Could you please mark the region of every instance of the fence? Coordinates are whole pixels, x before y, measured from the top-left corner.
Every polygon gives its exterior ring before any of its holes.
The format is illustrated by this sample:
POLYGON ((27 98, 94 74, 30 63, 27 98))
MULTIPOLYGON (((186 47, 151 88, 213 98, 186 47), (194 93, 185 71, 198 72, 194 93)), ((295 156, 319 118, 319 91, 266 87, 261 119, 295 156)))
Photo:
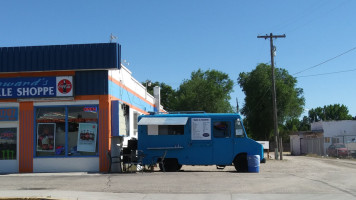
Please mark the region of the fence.
POLYGON ((301 154, 309 154, 324 155, 324 143, 323 138, 302 138, 301 141, 301 154))

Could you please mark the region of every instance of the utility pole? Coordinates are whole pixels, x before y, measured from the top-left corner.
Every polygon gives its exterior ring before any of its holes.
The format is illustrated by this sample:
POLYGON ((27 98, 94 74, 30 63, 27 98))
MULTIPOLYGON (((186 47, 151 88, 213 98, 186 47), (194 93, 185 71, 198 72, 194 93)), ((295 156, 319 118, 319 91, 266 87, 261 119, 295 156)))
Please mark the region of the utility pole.
MULTIPOLYGON (((279 158, 279 135, 278 126, 277 109, 276 92, 275 83, 275 79, 274 60, 274 52, 273 39, 281 38, 285 38, 286 36, 285 34, 281 35, 273 35, 271 32, 270 35, 261 36, 257 36, 257 38, 258 38, 270 39, 270 50, 271 56, 272 76, 272 88, 273 108, 274 128, 275 141, 276 145, 275 152, 275 159, 278 160, 279 158)), ((283 157, 282 152, 280 155, 281 156, 280 158, 282 161, 283 157)))

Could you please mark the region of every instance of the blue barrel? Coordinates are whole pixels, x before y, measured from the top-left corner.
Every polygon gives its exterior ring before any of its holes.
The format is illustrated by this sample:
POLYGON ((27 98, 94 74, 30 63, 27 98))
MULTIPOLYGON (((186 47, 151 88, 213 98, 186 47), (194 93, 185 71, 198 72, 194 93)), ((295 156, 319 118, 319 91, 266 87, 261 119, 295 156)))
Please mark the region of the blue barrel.
POLYGON ((260 156, 258 155, 249 155, 247 156, 248 164, 248 172, 258 173, 259 172, 260 162, 260 156))

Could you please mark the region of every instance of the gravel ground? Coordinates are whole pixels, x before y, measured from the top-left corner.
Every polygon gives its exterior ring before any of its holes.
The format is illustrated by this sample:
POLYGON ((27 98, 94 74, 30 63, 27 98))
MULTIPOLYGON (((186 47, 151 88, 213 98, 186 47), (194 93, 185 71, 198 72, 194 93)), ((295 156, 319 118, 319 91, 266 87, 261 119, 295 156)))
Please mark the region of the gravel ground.
POLYGON ((114 195, 124 195, 131 194, 131 200, 136 194, 137 199, 148 199, 177 197, 176 199, 186 199, 192 195, 196 199, 207 199, 205 195, 210 195, 208 199, 212 197, 227 199, 269 199, 284 199, 287 195, 289 199, 331 199, 356 199, 356 162, 352 160, 297 156, 285 156, 283 161, 269 160, 260 166, 260 173, 237 173, 232 165, 220 171, 214 166, 183 166, 181 171, 164 173, 159 171, 139 173, 106 174, 94 173, 54 173, 20 174, 0 175, 0 197, 32 194, 37 195, 47 195, 61 194, 68 198, 74 195, 78 199, 85 199, 89 197, 83 194, 93 194, 92 199, 96 199, 94 193, 101 196, 114 195))

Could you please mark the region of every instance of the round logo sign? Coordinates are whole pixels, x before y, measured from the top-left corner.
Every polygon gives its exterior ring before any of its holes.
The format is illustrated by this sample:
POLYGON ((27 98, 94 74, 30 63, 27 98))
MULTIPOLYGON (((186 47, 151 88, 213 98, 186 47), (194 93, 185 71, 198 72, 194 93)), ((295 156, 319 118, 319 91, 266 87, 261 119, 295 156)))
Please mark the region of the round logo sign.
POLYGON ((59 81, 57 87, 58 85, 58 91, 63 94, 65 94, 69 93, 72 89, 72 83, 67 79, 63 79, 59 81))

